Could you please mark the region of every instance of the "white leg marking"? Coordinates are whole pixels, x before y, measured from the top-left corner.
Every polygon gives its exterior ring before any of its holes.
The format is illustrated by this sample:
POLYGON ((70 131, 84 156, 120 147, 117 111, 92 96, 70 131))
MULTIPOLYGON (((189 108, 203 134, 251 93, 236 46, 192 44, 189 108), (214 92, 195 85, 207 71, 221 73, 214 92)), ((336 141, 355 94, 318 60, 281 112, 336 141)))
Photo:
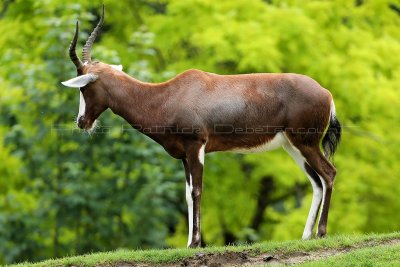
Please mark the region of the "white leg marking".
MULTIPOLYGON (((322 183, 322 193, 321 212, 321 214, 324 208, 324 204, 326 192, 326 183, 320 176, 320 179, 322 183)), ((318 229, 317 227, 316 234, 318 234, 318 229)), ((319 219, 318 223, 319 225, 320 217, 319 219)))
POLYGON ((317 185, 311 176, 306 172, 305 165, 306 161, 299 150, 295 147, 288 141, 282 146, 287 152, 296 162, 307 176, 310 181, 313 188, 313 196, 311 205, 309 213, 307 219, 302 238, 304 240, 311 239, 312 237, 313 228, 314 228, 319 209, 321 201, 322 196, 322 192, 321 188, 317 185))
POLYGON ((199 158, 199 162, 204 166, 205 150, 205 144, 203 144, 200 149, 199 151, 198 158, 199 158))
POLYGON ((188 241, 187 246, 189 246, 192 240, 193 224, 193 208, 192 189, 193 191, 192 182, 192 176, 190 175, 189 183, 190 184, 186 183, 186 199, 188 207, 188 241))
POLYGON ((302 237, 303 240, 307 240, 312 238, 313 227, 314 228, 322 198, 322 191, 318 185, 313 181, 311 177, 309 177, 311 183, 313 187, 313 196, 311 205, 309 213, 302 237))

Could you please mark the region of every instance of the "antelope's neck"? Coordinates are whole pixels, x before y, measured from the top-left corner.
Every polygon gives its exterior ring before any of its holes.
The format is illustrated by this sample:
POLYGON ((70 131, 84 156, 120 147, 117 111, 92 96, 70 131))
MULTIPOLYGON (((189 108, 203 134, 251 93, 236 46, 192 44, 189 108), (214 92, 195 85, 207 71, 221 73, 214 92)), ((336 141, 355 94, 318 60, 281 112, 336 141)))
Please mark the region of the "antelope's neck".
POLYGON ((144 83, 134 79, 127 75, 123 75, 118 81, 118 83, 114 83, 109 93, 111 98, 110 105, 111 110, 116 114, 122 117, 135 128, 142 132, 146 131, 146 129, 165 125, 165 104, 167 101, 168 92, 166 87, 159 84, 144 83))

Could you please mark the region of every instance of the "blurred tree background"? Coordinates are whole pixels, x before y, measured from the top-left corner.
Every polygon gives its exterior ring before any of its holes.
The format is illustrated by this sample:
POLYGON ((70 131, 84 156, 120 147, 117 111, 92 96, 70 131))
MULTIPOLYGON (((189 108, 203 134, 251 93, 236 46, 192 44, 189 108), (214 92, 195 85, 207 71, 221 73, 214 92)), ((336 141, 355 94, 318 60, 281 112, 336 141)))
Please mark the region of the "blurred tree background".
MULTIPOLYGON (((74 122, 78 109, 78 91, 63 87, 60 82, 76 76, 76 71, 67 54, 77 18, 81 21, 80 49, 98 20, 102 1, 41 0, 1 0, 0 8, 0 264, 124 248, 147 248, 182 247, 186 245, 187 231, 184 174, 181 162, 170 158, 160 146, 131 129, 128 124, 108 111, 100 117, 100 127, 91 136, 77 129, 74 122)), ((221 74, 261 72, 294 72, 310 75, 333 93, 339 118, 344 125, 343 140, 335 158, 338 171, 330 215, 329 234, 400 231, 400 164, 400 116, 398 110, 400 106, 400 2, 396 0, 308 0, 237 0, 223 1, 201 0, 143 0, 117 1, 105 0, 106 18, 102 34, 93 47, 93 57, 109 64, 123 64, 125 72, 144 81, 163 81, 191 67, 221 74)), ((206 244, 215 245, 301 238, 312 196, 308 180, 284 150, 266 153, 247 155, 220 153, 207 155, 202 208, 203 237, 206 244)))

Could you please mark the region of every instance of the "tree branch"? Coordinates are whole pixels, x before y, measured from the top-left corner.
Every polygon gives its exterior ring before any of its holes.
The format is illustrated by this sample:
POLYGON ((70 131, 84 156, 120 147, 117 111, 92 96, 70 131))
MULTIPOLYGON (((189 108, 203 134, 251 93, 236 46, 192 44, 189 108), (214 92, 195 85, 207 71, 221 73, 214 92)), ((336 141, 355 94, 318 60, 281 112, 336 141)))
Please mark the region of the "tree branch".
POLYGON ((2 8, 0 12, 0 19, 2 19, 7 11, 10 4, 16 1, 14 0, 4 0, 2 8))
POLYGON ((389 8, 395 12, 400 16, 400 7, 392 3, 390 5, 389 3, 389 8))

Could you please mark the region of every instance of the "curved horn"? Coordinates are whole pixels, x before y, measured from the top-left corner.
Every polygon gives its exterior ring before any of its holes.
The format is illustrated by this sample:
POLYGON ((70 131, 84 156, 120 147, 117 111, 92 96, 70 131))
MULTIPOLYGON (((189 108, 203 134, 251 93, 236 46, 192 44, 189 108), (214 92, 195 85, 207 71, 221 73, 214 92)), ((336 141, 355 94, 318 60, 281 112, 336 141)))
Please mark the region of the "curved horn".
POLYGON ((82 61, 79 58, 76 53, 76 45, 78 37, 79 31, 79 23, 77 20, 76 25, 76 29, 74 37, 70 44, 69 49, 69 55, 72 61, 79 70, 83 65, 82 61))
POLYGON ((100 20, 88 39, 83 49, 82 55, 83 61, 84 62, 91 62, 91 49, 94 42, 96 38, 100 31, 104 21, 104 5, 103 3, 102 10, 102 14, 100 20))

